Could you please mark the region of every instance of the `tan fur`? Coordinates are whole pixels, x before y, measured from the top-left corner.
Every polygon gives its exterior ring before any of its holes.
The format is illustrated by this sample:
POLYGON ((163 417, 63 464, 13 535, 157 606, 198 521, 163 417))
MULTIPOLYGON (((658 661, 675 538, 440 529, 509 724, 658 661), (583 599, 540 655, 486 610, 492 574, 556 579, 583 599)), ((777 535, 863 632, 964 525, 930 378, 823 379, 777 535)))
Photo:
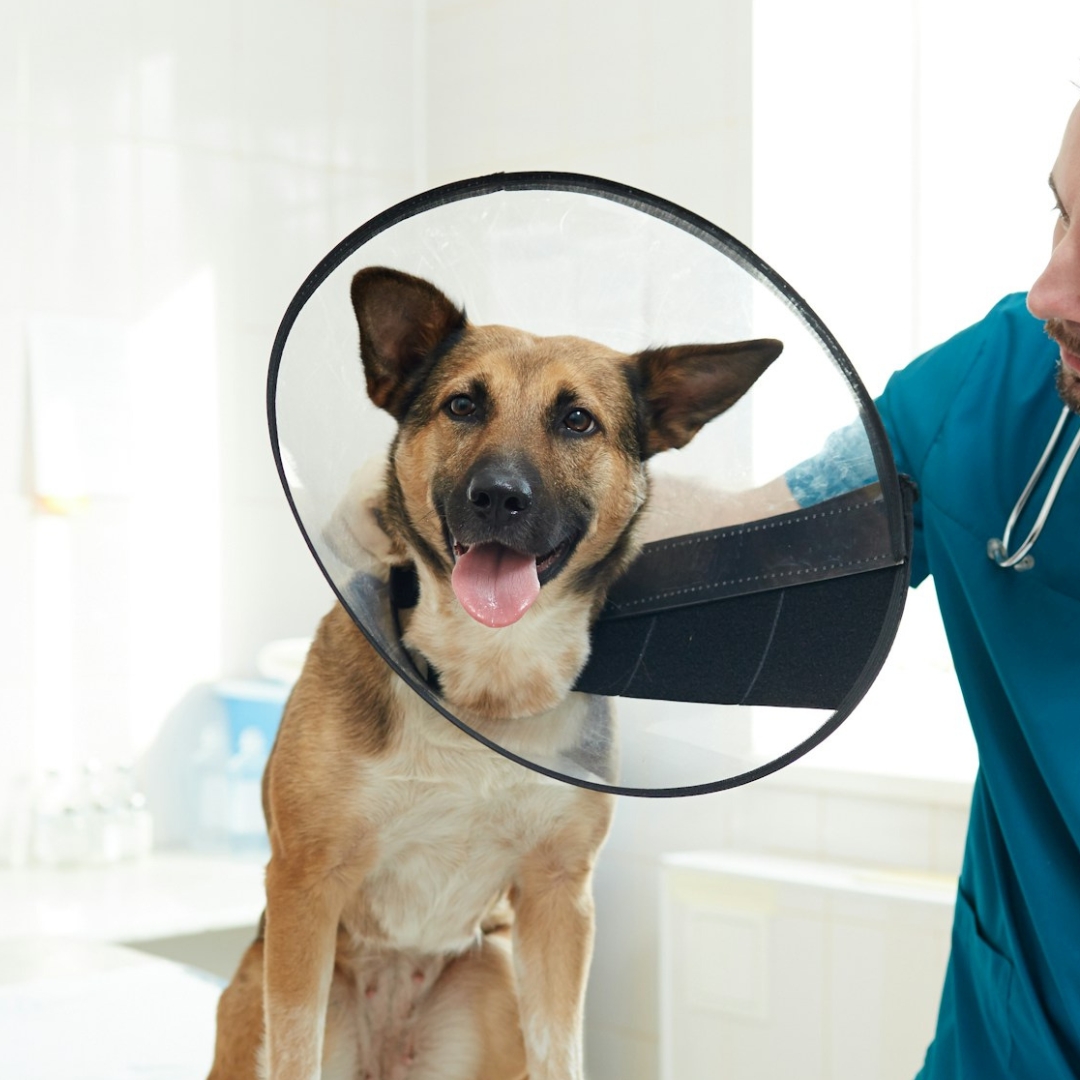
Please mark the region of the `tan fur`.
MULTIPOLYGON (((266 793, 273 854, 267 873, 268 906, 265 940, 254 943, 222 1000, 213 1079, 254 1077, 263 1022, 262 989, 267 993, 269 1077, 313 1077, 312 1061, 349 1070, 359 1065, 377 1079, 396 1077, 382 1047, 365 1031, 366 987, 425 968, 427 982, 409 1027, 398 1017, 401 1066, 411 1046, 412 1061, 401 1077, 457 1077, 443 1057, 453 1043, 469 1062, 460 1077, 505 1080, 526 1074, 516 984, 506 948, 492 943, 507 921, 506 897, 514 897, 515 958, 529 970, 546 971, 554 931, 574 958, 560 965, 571 982, 540 978, 526 1002, 530 1011, 546 1017, 537 1027, 542 1042, 565 1061, 579 1055, 580 1007, 591 934, 587 897, 592 864, 610 818, 610 797, 553 782, 499 757, 445 721, 391 673, 338 607, 323 622, 286 714, 267 775, 266 793), (376 738, 357 724, 355 698, 379 701, 395 722, 388 736, 376 738), (547 867, 559 885, 532 890, 538 867, 547 867), (521 938, 520 929, 535 919, 538 928, 521 938), (336 666, 325 653, 345 649, 336 666), (404 957, 408 973, 394 972, 404 957)), ((524 725, 521 750, 538 744, 546 728, 564 732, 579 722, 588 702, 573 694, 553 716, 524 725)), ((530 1077, 578 1075, 541 1068, 530 1077)))
MULTIPOLYGON (((592 871, 613 812, 611 796, 551 780, 489 750, 434 711, 382 661, 342 608, 324 618, 286 710, 264 779, 264 805, 271 843, 265 927, 222 996, 212 1080, 540 1080, 581 1080, 583 996, 593 941, 592 871)), ((662 351, 634 358, 577 338, 543 338, 505 327, 475 327, 430 283, 380 267, 358 272, 352 290, 370 396, 400 421, 381 499, 354 490, 358 517, 331 522, 326 538, 347 562, 360 549, 383 563, 413 562, 420 577, 420 602, 407 616, 403 641, 437 671, 446 703, 478 731, 525 759, 546 759, 581 744, 588 725, 607 724, 606 703, 569 692, 589 653, 589 629, 610 584, 635 554, 634 525, 647 493, 644 457, 693 434, 713 405, 693 397, 717 397, 714 375, 695 369, 684 394, 662 351), (468 477, 492 454, 528 464, 545 508, 536 537, 538 566, 554 550, 570 553, 521 620, 495 630, 469 617, 451 588, 448 499, 475 525, 475 506, 461 497, 468 477), (483 423, 458 422, 447 405, 460 394, 483 397, 483 423), (599 428, 583 438, 572 430, 566 410, 587 409, 599 428), (548 524, 572 530, 548 539, 548 524)), ((610 778, 610 758, 580 766, 610 778)), ((515 542, 485 536, 467 543, 515 542)))

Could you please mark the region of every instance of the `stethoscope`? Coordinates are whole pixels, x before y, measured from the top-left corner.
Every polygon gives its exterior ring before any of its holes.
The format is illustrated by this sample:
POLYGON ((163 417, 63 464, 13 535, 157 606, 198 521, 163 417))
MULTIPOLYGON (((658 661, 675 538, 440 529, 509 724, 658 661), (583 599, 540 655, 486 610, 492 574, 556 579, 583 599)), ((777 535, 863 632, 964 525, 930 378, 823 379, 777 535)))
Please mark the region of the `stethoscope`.
POLYGON ((1064 407, 1048 443, 1026 486, 1021 494, 1008 519, 1003 538, 989 540, 987 546, 987 556, 1001 567, 1024 571, 1034 566, 1035 559, 1030 553, 1043 528, 1067 473, 1080 448, 1080 430, 1076 434, 1059 467, 1037 517, 1027 537, 1014 553, 1010 554, 1008 550, 1012 532, 1031 494, 1042 475, 1050 458, 1060 439, 1071 410, 1064 407))

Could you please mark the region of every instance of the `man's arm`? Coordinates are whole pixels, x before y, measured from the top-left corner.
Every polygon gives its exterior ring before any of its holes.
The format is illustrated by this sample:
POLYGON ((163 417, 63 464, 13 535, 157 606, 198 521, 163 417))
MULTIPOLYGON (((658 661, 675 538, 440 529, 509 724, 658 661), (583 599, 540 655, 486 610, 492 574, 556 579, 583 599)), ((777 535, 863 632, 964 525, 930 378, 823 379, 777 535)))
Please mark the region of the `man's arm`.
POLYGON ((642 519, 642 536, 646 542, 715 529, 774 516, 799 509, 800 505, 793 496, 785 476, 780 476, 757 488, 736 492, 713 491, 696 480, 670 476, 654 478, 648 505, 642 519))

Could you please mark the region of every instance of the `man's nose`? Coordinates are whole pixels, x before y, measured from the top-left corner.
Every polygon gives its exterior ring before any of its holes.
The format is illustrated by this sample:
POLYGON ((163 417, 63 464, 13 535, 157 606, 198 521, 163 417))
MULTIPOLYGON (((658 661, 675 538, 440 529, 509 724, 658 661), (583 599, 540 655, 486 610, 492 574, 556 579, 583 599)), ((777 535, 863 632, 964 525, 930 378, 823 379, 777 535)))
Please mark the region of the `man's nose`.
POLYGON ((1029 311, 1040 320, 1057 319, 1080 324, 1080 226, 1075 226, 1061 237, 1055 245, 1045 268, 1029 290, 1027 304, 1029 311))

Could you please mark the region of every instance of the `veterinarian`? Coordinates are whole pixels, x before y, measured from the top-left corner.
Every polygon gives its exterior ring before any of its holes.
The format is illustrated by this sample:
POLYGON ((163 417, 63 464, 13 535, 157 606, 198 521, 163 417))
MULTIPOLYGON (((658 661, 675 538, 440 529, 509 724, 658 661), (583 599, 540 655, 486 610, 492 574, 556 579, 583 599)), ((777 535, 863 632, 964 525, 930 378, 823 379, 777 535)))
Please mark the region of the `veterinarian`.
MULTIPOLYGON (((1080 104, 1071 115, 1050 180, 1058 211, 1049 263, 1029 292, 1004 298, 981 322, 932 350, 892 377, 878 403, 900 471, 914 478, 922 494, 916 506, 912 585, 933 576, 946 631, 980 754, 954 919, 951 952, 935 1035, 919 1080, 1075 1080, 1080 1077, 1080 463, 1070 464, 1080 445, 1080 212, 1080 104), (1020 506, 1007 539, 1006 523, 1020 506)), ((788 473, 789 490, 803 506, 832 493, 812 481, 815 463, 788 473)))

